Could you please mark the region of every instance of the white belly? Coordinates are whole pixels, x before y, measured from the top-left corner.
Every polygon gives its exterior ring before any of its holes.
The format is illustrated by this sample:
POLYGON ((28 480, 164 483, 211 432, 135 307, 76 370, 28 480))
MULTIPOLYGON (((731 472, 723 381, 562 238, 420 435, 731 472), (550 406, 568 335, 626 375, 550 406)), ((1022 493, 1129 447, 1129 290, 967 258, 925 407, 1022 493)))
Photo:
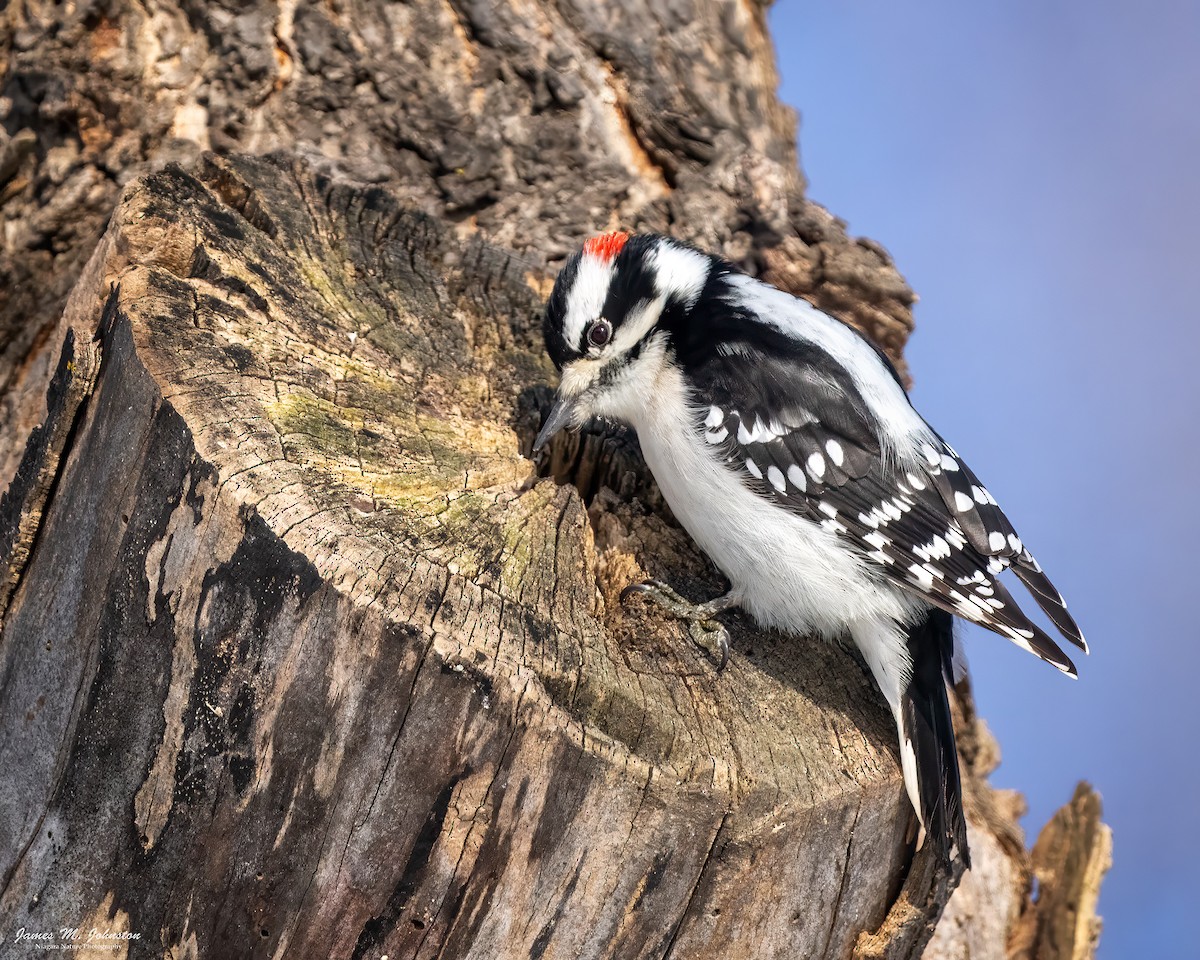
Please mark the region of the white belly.
POLYGON ((862 625, 913 621, 926 606, 922 601, 885 582, 867 568, 868 562, 841 542, 836 533, 757 494, 747 486, 750 476, 718 461, 717 450, 702 439, 678 371, 662 355, 661 344, 652 344, 618 390, 611 391, 593 412, 629 423, 636 429, 645 459, 676 518, 731 582, 741 598, 741 606, 761 624, 793 632, 835 637, 862 625))
POLYGON ((830 637, 845 633, 857 622, 879 622, 884 618, 908 622, 923 606, 919 600, 882 581, 865 567, 868 562, 849 550, 834 532, 753 492, 740 474, 721 462, 690 424, 642 421, 638 434, 645 459, 675 517, 726 576, 742 599, 741 606, 763 625, 800 633, 812 633, 830 637))

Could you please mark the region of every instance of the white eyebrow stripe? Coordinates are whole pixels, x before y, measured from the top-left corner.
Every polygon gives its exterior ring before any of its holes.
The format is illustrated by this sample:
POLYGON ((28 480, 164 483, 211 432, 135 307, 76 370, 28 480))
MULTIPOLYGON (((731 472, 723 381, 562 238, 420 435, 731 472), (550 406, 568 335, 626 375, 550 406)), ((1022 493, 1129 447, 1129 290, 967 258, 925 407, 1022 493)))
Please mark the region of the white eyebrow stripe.
POLYGON ((575 280, 570 291, 563 326, 563 336, 570 349, 578 349, 586 327, 601 314, 614 270, 614 261, 604 261, 590 254, 584 254, 579 263, 575 280))

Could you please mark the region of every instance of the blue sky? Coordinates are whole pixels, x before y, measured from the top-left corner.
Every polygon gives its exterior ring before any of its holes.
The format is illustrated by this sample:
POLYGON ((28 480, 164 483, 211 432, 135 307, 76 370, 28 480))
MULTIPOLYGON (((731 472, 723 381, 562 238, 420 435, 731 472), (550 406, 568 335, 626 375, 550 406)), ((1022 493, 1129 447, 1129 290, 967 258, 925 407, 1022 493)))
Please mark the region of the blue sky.
POLYGON ((920 296, 909 354, 918 407, 986 482, 1070 603, 1092 646, 1075 683, 984 630, 964 631, 979 707, 1001 744, 1004 760, 992 782, 1021 789, 1031 804, 1025 827, 1032 837, 1082 778, 1098 787, 1115 834, 1115 865, 1103 889, 1101 959, 1185 957, 1200 904, 1200 668, 1198 435, 1200 386, 1200 3, 1173 0, 1143 4, 1077 1, 984 3, 781 0, 770 13, 786 100, 801 113, 800 148, 811 197, 887 248, 920 296))

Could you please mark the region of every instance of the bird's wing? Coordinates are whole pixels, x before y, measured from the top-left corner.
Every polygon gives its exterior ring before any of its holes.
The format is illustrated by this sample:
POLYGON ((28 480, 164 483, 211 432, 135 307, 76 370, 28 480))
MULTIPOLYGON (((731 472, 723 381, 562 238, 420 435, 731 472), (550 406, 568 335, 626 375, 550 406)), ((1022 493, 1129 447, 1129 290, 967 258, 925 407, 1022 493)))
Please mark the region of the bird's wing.
POLYGON ((742 474, 751 488, 763 497, 801 513, 843 537, 887 579, 939 607, 999 633, 1073 676, 1076 669, 1057 643, 1023 613, 997 576, 1010 565, 1064 636, 1086 650, 1081 633, 1055 590, 990 494, 958 456, 931 431, 920 466, 897 473, 889 466, 876 422, 849 376, 800 344, 786 350, 761 351, 746 343, 721 346, 706 362, 690 371, 701 434, 729 468, 742 474))

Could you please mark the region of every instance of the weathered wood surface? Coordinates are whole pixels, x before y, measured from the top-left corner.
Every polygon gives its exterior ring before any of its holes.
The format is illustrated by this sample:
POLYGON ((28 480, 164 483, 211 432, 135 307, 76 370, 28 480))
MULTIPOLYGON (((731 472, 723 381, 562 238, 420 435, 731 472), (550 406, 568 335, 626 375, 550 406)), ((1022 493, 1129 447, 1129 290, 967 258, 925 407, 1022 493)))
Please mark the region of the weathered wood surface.
POLYGON ((1091 811, 1057 829, 1034 867, 1015 824, 1021 801, 986 786, 996 751, 964 698, 960 722, 975 867, 946 905, 953 882, 907 860, 906 812, 886 709, 847 651, 734 626, 735 661, 723 678, 675 626, 615 602, 621 585, 652 572, 700 598, 721 584, 667 516, 629 440, 592 434, 556 445, 547 469, 575 487, 534 482, 526 449, 545 393, 537 317, 555 260, 591 232, 619 223, 693 238, 858 324, 900 361, 914 297, 886 255, 804 198, 790 111, 780 105, 763 8, 753 3, 448 2, 291 4, 56 3, 26 0, 0 11, 0 214, 0 883, 0 956, 18 955, 5 933, 44 922, 140 931, 129 956, 914 956, 944 908, 928 957, 1086 957, 1108 836, 1091 811), (308 162, 197 160, 206 147, 222 152, 286 149, 308 162), (105 230, 122 186, 176 158, 191 165, 134 183, 105 230))
POLYGON ((396 190, 465 237, 477 232, 538 262, 561 258, 589 234, 614 225, 665 230, 718 250, 858 321, 897 356, 911 328, 911 291, 878 245, 848 238, 842 225, 805 197, 796 158, 794 113, 780 102, 765 5, 751 0, 687 0, 669 4, 640 0, 352 0, 315 4, 266 0, 57 2, 20 0, 0 10, 0 210, 8 227, 0 233, 0 427, 4 425, 2 398, 15 365, 56 324, 67 293, 93 250, 123 184, 166 161, 193 159, 204 149, 251 154, 286 149, 396 190))
MULTIPOLYGON (((4 615, 0 763, 15 774, 4 784, 2 927, 33 927, 103 906, 110 921, 148 939, 130 955, 612 957, 844 956, 881 922, 909 867, 908 815, 886 712, 862 666, 842 647, 760 633, 734 621, 735 659, 722 676, 676 625, 618 605, 619 588, 650 573, 701 595, 720 585, 684 535, 648 504, 602 492, 590 509, 572 486, 536 479, 527 449, 547 373, 536 324, 544 278, 483 242, 465 243, 377 188, 353 188, 312 174, 303 163, 210 159, 195 176, 171 169, 131 187, 47 351, 45 426, 25 447, 26 517, 37 511, 35 539, 4 615)), ((944 879, 920 871, 907 922, 885 928, 886 956, 906 956, 925 938, 949 891, 944 879)), ((633 464, 613 485, 647 491, 633 464)), ((558 450, 559 469, 575 471, 581 457, 558 450)))
POLYGON ((1080 784, 1069 804, 1059 810, 1040 834, 1032 850, 1032 872, 1038 883, 1039 897, 1024 908, 1013 934, 1013 950, 1020 955, 1081 960, 1094 956, 1102 927, 1096 911, 1102 879, 1112 865, 1112 830, 1101 821, 1100 797, 1085 784, 1080 784))
POLYGON ((519 453, 537 424, 528 386, 547 377, 537 332, 540 279, 484 244, 464 244, 378 190, 338 187, 287 164, 211 161, 198 178, 168 170, 131 189, 68 316, 78 345, 99 325, 90 396, 78 407, 55 490, 5 617, 1 758, 27 817, 5 819, 3 926, 31 926, 99 903, 160 949, 305 956, 619 956, 842 955, 859 931, 878 923, 905 866, 907 817, 885 717, 864 670, 841 648, 735 631, 738 655, 722 677, 677 626, 619 610, 614 594, 642 569, 701 589, 718 585, 680 532, 636 504, 607 504, 592 516, 572 487, 531 481, 532 465, 519 453))

